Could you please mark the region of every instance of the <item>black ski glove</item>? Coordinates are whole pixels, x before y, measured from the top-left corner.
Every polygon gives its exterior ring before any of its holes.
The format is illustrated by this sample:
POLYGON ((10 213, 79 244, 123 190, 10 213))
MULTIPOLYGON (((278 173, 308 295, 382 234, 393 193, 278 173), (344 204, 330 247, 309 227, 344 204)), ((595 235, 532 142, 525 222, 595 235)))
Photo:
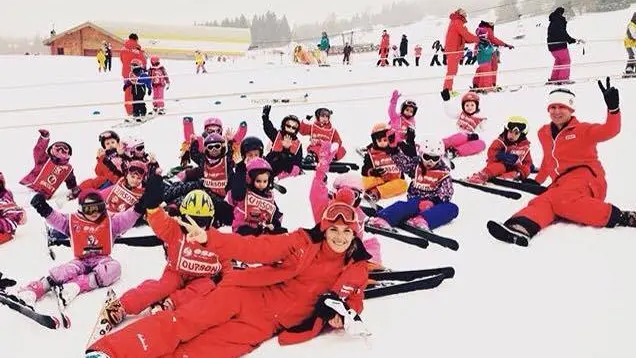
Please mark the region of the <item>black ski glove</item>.
POLYGON ((269 115, 271 110, 271 105, 268 104, 263 107, 262 114, 262 120, 265 121, 269 119, 269 115))
MULTIPOLYGON (((325 304, 326 299, 330 299, 343 302, 338 295, 333 292, 329 292, 320 296, 315 306, 315 315, 322 319, 326 322, 334 318, 337 313, 330 307, 325 304)), ((345 306, 348 307, 346 304, 345 302, 345 306)))
POLYGON ((152 95, 152 89, 150 86, 148 89, 148 92, 147 92, 149 96, 152 95))
POLYGON ((373 168, 369 170, 369 172, 370 176, 379 177, 380 177, 387 171, 383 168, 373 168))
POLYGON ((17 282, 14 280, 5 278, 3 279, 2 277, 3 275, 0 271, 0 291, 5 291, 6 289, 7 288, 15 286, 17 282))
POLYGON ((598 80, 598 85, 600 89, 603 94, 607 107, 610 112, 615 113, 619 111, 619 92, 616 88, 611 86, 609 77, 606 77, 606 86, 604 87, 601 81, 602 80, 598 80))
POLYGON ((34 207, 38 214, 42 216, 43 218, 47 218, 53 211, 52 207, 48 204, 46 200, 44 195, 40 193, 37 193, 37 194, 33 196, 30 203, 32 207, 34 207))
POLYGON ((407 129, 406 136, 406 142, 410 145, 414 145, 415 143, 415 131, 412 127, 408 127, 407 129))
POLYGON ((137 203, 135 205, 135 211, 141 214, 145 213, 145 209, 154 209, 158 208, 160 204, 164 201, 163 190, 164 185, 162 177, 158 175, 151 174, 148 179, 146 185, 144 193, 137 203))

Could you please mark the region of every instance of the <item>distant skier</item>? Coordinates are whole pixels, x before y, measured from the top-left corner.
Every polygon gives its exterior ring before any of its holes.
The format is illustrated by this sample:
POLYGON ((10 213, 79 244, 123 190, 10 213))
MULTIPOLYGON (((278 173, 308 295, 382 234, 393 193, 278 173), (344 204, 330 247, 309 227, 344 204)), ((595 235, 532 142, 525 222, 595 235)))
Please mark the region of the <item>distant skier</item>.
POLYGON ((321 39, 319 44, 318 47, 320 51, 320 65, 328 65, 328 55, 331 45, 330 47, 330 42, 327 33, 323 31, 321 39))
POLYGON ((383 30, 383 31, 379 48, 379 54, 380 58, 377 63, 376 66, 389 66, 389 61, 388 61, 390 41, 390 36, 387 32, 387 30, 383 30))
POLYGON ((343 50, 343 64, 350 65, 350 56, 353 50, 352 46, 348 43, 346 43, 343 50))
POLYGON ((152 85, 151 80, 142 66, 141 62, 135 59, 131 63, 131 72, 128 77, 130 78, 125 81, 123 89, 125 92, 130 88, 132 99, 135 103, 133 103, 133 116, 136 121, 140 121, 147 113, 146 105, 144 99, 147 90, 148 95, 152 95, 152 85))
POLYGON ((627 27, 624 43, 628 55, 628 59, 625 72, 626 76, 636 76, 636 59, 635 55, 636 49, 636 12, 634 12, 632 18, 627 27))
POLYGON ((443 100, 448 101, 451 97, 459 94, 453 90, 453 85, 454 77, 457 75, 459 63, 463 55, 464 43, 475 43, 479 41, 478 37, 468 31, 465 25, 467 21, 467 12, 462 8, 458 9, 449 16, 451 20, 448 27, 445 40, 445 51, 448 60, 447 67, 447 71, 441 94, 443 100))
POLYGON ((578 40, 570 36, 567 30, 567 22, 564 16, 564 7, 558 7, 549 17, 550 24, 548 25, 547 42, 548 48, 555 60, 552 73, 547 84, 553 84, 560 85, 574 83, 570 79, 570 67, 571 61, 568 48, 568 44, 578 43, 582 43, 582 40, 578 40))
MULTIPOLYGON (((138 37, 135 33, 131 33, 126 41, 120 51, 120 59, 122 63, 122 76, 125 82, 128 79, 131 72, 131 64, 133 60, 137 60, 141 67, 146 68, 146 59, 145 54, 138 42, 138 37)), ((133 101, 131 89, 127 89, 125 92, 125 108, 128 115, 133 115, 133 105, 131 102, 133 101)))
POLYGON ((207 71, 205 67, 206 61, 206 56, 198 50, 196 50, 195 53, 195 59, 196 71, 197 75, 201 70, 203 74, 208 72, 207 71))
POLYGON ((435 52, 431 60, 430 65, 431 67, 435 65, 439 66, 446 65, 447 63, 447 57, 445 53, 444 55, 444 49, 439 40, 437 40, 433 43, 432 47, 435 51, 435 52), (442 51, 443 57, 443 61, 444 62, 440 63, 438 51, 442 51))
POLYGON ((415 66, 419 68, 419 64, 422 53, 422 48, 420 44, 416 44, 415 49, 414 47, 415 62, 415 66))
POLYGON ((166 114, 165 113, 164 90, 168 90, 170 86, 170 80, 165 67, 161 65, 159 57, 155 55, 150 57, 151 66, 149 72, 152 82, 153 106, 155 112, 160 115, 166 114))

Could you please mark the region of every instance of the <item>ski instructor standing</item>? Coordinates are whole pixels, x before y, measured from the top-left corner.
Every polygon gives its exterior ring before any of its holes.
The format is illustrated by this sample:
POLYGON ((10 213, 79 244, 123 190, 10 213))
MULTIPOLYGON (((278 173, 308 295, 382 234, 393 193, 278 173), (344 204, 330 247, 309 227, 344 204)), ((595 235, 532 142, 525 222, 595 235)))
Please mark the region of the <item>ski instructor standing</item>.
POLYGON ((467 43, 475 43, 479 42, 479 38, 475 35, 469 32, 465 25, 467 21, 467 14, 465 10, 461 8, 450 14, 450 22, 447 30, 444 49, 447 60, 447 72, 443 86, 443 91, 440 93, 444 101, 448 101, 453 94, 453 84, 454 78, 457 74, 460 60, 463 56, 464 46, 467 43))
POLYGON ((529 202, 528 206, 515 214, 502 225, 490 220, 487 225, 490 234, 499 240, 524 246, 541 230, 559 219, 587 226, 612 228, 618 226, 636 227, 636 212, 624 211, 605 201, 607 186, 604 169, 597 155, 597 144, 614 138, 621 130, 621 115, 619 107, 619 91, 611 86, 609 76, 604 87, 599 79, 598 84, 604 97, 608 110, 605 124, 580 122, 573 114, 575 110, 575 95, 569 89, 559 88, 550 92, 547 108, 552 122, 543 126, 537 131, 543 152, 543 160, 535 181, 540 185, 549 177, 553 180, 546 191, 529 202))
MULTIPOLYGON (((120 59, 122 63, 122 77, 125 83, 131 76, 131 63, 134 58, 140 60, 144 69, 146 68, 146 59, 145 54, 138 42, 138 37, 136 33, 131 33, 126 41, 120 51, 120 59)), ((132 103, 133 99, 131 90, 132 85, 125 90, 125 107, 128 115, 133 115, 133 107, 132 103)))

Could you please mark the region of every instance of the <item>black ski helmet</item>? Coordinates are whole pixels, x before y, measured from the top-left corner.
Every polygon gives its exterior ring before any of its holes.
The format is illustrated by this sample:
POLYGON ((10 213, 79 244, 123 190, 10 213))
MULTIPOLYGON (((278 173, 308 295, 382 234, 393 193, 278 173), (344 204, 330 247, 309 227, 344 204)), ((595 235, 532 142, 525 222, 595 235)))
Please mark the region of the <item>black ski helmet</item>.
POLYGON ((322 107, 317 109, 316 110, 314 114, 316 119, 318 119, 322 113, 328 116, 330 118, 333 113, 333 111, 327 108, 322 107))
POLYGON ((108 131, 102 132, 99 136, 99 140, 103 149, 105 149, 105 141, 108 139, 115 139, 118 143, 120 142, 120 138, 117 133, 111 130, 106 130, 108 131))
POLYGON ((245 157, 245 154, 250 151, 255 150, 259 150, 261 158, 263 155, 264 147, 263 143, 259 138, 251 136, 244 138, 240 145, 240 152, 242 157, 245 157))
POLYGON ((298 131, 301 123, 297 116, 293 115, 289 115, 285 117, 284 117, 282 121, 281 120, 281 125, 280 129, 282 132, 286 132, 285 127, 286 122, 291 121, 295 122, 296 123, 298 127, 296 130, 297 133, 298 131))
POLYGON ((407 100, 402 103, 401 108, 400 114, 403 114, 404 110, 408 107, 411 107, 413 110, 413 115, 414 117, 417 113, 418 108, 416 102, 415 102, 411 100, 407 100))

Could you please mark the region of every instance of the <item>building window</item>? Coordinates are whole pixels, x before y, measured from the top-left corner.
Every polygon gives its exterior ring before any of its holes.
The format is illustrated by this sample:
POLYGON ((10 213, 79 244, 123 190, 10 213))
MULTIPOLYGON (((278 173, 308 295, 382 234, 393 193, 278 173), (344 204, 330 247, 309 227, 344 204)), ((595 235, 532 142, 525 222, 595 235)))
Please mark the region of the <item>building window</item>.
POLYGON ((57 48, 57 55, 64 55, 64 48, 57 48))

